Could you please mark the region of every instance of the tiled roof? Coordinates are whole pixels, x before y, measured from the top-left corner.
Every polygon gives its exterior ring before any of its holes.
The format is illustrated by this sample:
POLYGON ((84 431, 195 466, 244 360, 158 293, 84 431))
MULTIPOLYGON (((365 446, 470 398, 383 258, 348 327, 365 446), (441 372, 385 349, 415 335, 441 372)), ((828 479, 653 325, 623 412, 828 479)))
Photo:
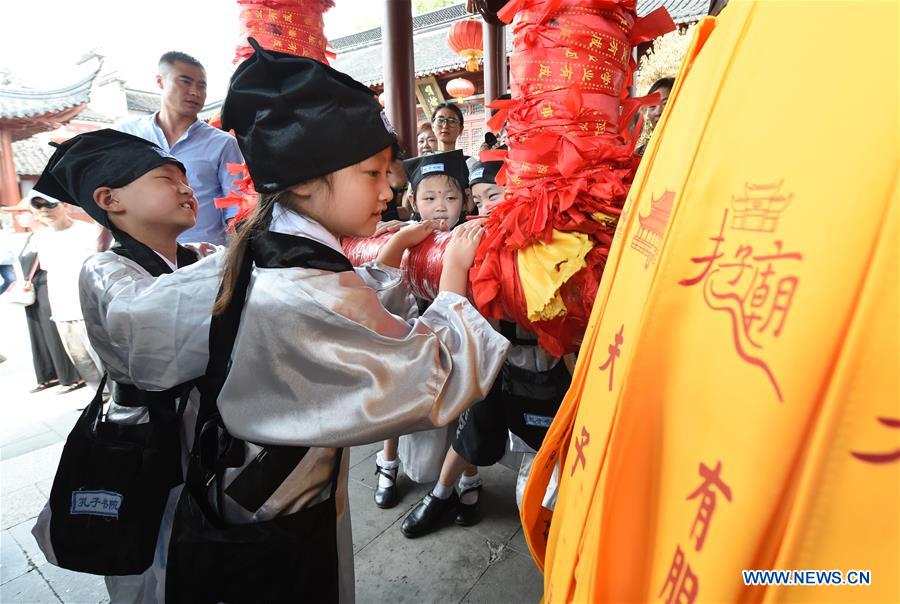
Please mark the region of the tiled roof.
MULTIPOLYGON (((126 88, 126 101, 128 110, 141 112, 149 114, 159 111, 161 106, 160 94, 158 92, 148 91, 126 88)), ((199 118, 204 119, 211 114, 220 110, 223 100, 220 99, 208 102, 200 111, 199 118)))
MULTIPOLYGON (((413 30, 416 31, 445 23, 449 23, 470 16, 465 10, 465 3, 460 3, 413 17, 413 30)), ((330 46, 340 54, 340 50, 349 49, 355 47, 376 44, 380 44, 382 35, 380 26, 378 27, 328 41, 330 46)))
MULTIPOLYGON (((465 66, 465 61, 451 50, 447 43, 447 35, 452 22, 474 16, 466 13, 464 4, 458 4, 418 16, 413 18, 415 75, 421 77, 460 70, 465 66)), ((332 66, 365 84, 371 86, 383 83, 383 66, 381 28, 376 28, 330 41, 337 55, 331 62, 332 66)), ((707 14, 710 0, 638 0, 638 15, 645 15, 661 6, 665 6, 676 23, 684 23, 698 20, 707 14)), ((512 49, 512 34, 507 28, 506 43, 508 54, 512 49)))
POLYGON ((710 6, 710 0, 638 0, 637 5, 637 15, 643 16, 662 6, 666 8, 675 23, 678 24, 697 21, 708 14, 710 6))
POLYGON ((40 175, 50 158, 55 149, 48 144, 40 140, 39 137, 32 137, 18 141, 12 143, 14 164, 16 169, 16 173, 21 176, 35 176, 40 175))
POLYGON ((159 93, 125 88, 127 109, 130 111, 136 111, 146 113, 154 113, 160 109, 160 97, 159 93))
POLYGON ((86 75, 82 79, 67 86, 51 90, 35 90, 11 82, 0 84, 0 119, 18 119, 27 118, 60 112, 87 103, 89 99, 92 84, 102 64, 98 62, 97 68, 86 75))
MULTIPOLYGON (((416 28, 414 20, 414 34, 413 38, 415 69, 416 78, 460 70, 465 67, 466 61, 450 49, 447 40, 449 30, 453 22, 473 16, 464 12, 464 5, 456 5, 419 16, 427 24, 416 28)), ((345 45, 342 50, 336 47, 337 57, 330 62, 334 68, 369 86, 381 84, 383 80, 383 61, 380 28, 375 37, 375 42, 359 45, 345 45)), ((512 36, 508 34, 505 38, 508 53, 512 51, 512 36)))
POLYGON ((102 124, 111 124, 116 121, 112 118, 99 113, 92 109, 89 106, 79 113, 75 119, 78 121, 94 122, 102 124))

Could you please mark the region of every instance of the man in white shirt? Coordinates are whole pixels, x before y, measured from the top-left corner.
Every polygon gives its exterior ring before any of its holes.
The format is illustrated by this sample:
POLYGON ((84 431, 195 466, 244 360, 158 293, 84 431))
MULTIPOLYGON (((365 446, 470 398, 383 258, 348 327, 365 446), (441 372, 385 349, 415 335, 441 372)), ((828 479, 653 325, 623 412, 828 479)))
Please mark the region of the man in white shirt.
POLYGON ((243 160, 235 140, 232 136, 199 120, 198 115, 205 103, 207 91, 206 74, 202 64, 194 58, 184 53, 174 51, 165 53, 160 59, 157 82, 162 91, 160 112, 115 126, 121 131, 138 136, 155 144, 175 157, 186 166, 189 183, 199 201, 199 207, 196 225, 177 238, 180 243, 194 243, 207 242, 219 245, 227 244, 226 223, 236 214, 237 208, 219 209, 215 207, 214 199, 227 196, 236 177, 228 171, 227 163, 242 164, 243 160))
POLYGON ((48 290, 52 319, 58 331, 66 352, 75 366, 83 381, 68 387, 67 392, 86 384, 94 389, 98 387, 102 375, 101 364, 88 339, 80 304, 79 289, 79 277, 83 263, 90 256, 97 252, 98 226, 72 219, 67 213, 66 205, 52 198, 34 195, 30 202, 37 219, 46 226, 33 235, 41 267, 47 272, 48 290))

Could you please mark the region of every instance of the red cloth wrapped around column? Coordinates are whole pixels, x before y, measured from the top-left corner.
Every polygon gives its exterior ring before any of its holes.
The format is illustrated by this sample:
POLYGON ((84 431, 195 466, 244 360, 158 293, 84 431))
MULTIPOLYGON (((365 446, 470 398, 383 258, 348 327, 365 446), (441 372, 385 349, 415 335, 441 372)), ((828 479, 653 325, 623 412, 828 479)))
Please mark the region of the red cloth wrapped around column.
POLYGON ((638 20, 635 12, 636 0, 512 0, 497 15, 506 22, 513 21, 514 50, 510 57, 512 100, 495 102, 491 107, 499 110, 488 125, 496 131, 506 122, 509 145, 505 168, 498 176, 498 184, 506 184, 506 199, 491 212, 471 275, 474 303, 489 318, 514 318, 520 325, 537 333, 541 346, 557 356, 578 349, 591 309, 616 225, 639 160, 633 152, 636 139, 626 127, 640 107, 656 100, 626 98, 635 65, 631 50, 635 43, 675 28, 667 14, 658 11, 638 20), (587 265, 564 282, 556 293, 565 308, 551 312, 552 318, 530 321, 519 272, 521 250, 554 241, 554 233, 579 233, 588 236, 591 248, 581 259, 587 265))
POLYGON ((239 63, 251 55, 253 51, 246 41, 249 36, 255 38, 263 48, 295 55, 308 57, 327 63, 327 56, 335 56, 327 48, 327 41, 324 34, 324 26, 323 13, 335 5, 333 0, 237 0, 240 7, 239 17, 241 26, 240 37, 234 62, 239 63))
MULTIPOLYGON (((437 232, 432 234, 416 247, 409 249, 404 253, 400 267, 404 281, 408 283, 415 296, 431 301, 437 296, 443 262, 442 258, 452 236, 450 232, 437 232)), ((385 234, 377 237, 367 238, 343 238, 341 244, 352 265, 357 266, 375 259, 392 234, 385 234)))

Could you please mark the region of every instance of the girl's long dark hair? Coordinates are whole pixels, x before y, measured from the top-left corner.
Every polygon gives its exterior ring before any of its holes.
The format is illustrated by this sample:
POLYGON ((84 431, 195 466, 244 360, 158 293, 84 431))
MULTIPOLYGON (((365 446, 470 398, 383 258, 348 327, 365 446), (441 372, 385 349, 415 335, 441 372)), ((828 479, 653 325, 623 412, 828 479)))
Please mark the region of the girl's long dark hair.
MULTIPOLYGON (((269 228, 272 218, 272 214, 276 203, 287 211, 297 212, 305 199, 288 188, 274 193, 259 193, 257 204, 252 214, 237 226, 236 233, 228 249, 220 291, 213 307, 213 315, 219 315, 226 309, 233 296, 240 269, 246 254, 250 253, 249 246, 252 239, 269 228)), ((332 191, 332 173, 311 180, 316 180, 330 192, 332 191)))
POLYGON ((291 193, 288 189, 275 193, 260 193, 258 199, 256 207, 251 215, 237 226, 236 233, 228 249, 220 291, 213 307, 213 315, 219 315, 225 310, 233 296, 235 286, 243 259, 249 251, 249 243, 258 234, 267 230, 271 221, 273 208, 275 203, 281 201, 290 208, 291 193))

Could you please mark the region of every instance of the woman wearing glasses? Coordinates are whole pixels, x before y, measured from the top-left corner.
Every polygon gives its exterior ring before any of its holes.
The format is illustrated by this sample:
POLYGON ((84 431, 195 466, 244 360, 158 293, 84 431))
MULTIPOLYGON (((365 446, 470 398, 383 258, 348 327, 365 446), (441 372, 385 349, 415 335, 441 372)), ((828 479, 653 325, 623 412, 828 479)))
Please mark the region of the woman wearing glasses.
POLYGON ((436 107, 432 117, 432 123, 437 139, 438 146, 437 151, 442 152, 455 150, 457 147, 457 142, 463 130, 463 114, 461 110, 457 105, 450 103, 442 103, 436 107))

